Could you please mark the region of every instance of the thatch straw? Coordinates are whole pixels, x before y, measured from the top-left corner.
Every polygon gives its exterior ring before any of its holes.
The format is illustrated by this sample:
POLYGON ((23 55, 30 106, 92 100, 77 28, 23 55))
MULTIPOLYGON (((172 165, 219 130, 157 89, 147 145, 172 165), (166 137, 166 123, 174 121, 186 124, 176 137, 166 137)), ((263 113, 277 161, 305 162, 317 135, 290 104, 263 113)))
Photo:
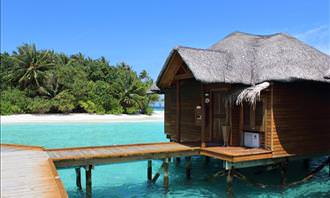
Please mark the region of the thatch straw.
POLYGON ((236 101, 236 105, 240 105, 245 101, 249 103, 255 108, 256 102, 260 100, 261 91, 267 89, 270 85, 270 83, 268 82, 263 82, 263 83, 250 87, 247 88, 242 91, 241 92, 237 97, 236 101))
POLYGON ((248 34, 247 33, 235 32, 225 38, 208 49, 199 49, 187 47, 178 47, 173 49, 160 74, 157 81, 158 86, 163 74, 169 63, 170 57, 177 52, 193 74, 196 80, 206 83, 238 83, 248 85, 253 85, 268 81, 273 81, 290 82, 302 80, 326 82, 330 83, 330 81, 324 78, 324 74, 330 67, 330 56, 306 44, 291 36, 282 33, 264 36, 248 34))
POLYGON ((151 94, 156 93, 160 94, 161 92, 161 91, 158 87, 155 82, 154 82, 149 89, 148 91, 147 89, 147 94, 151 94))
POLYGON ((330 79, 330 69, 329 69, 324 77, 326 79, 330 79))

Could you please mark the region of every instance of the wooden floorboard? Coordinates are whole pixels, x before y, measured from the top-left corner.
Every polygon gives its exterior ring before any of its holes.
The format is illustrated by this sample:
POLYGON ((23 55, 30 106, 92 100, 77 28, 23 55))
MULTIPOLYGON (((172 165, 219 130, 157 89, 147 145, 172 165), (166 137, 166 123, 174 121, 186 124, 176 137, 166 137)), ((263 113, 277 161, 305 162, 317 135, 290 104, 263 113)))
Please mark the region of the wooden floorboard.
POLYGON ((214 147, 210 147, 202 148, 200 150, 200 154, 216 158, 221 160, 225 160, 231 162, 239 162, 256 160, 272 158, 272 151, 265 149, 261 148, 257 148, 237 147, 231 147, 233 146, 223 147, 218 146, 214 147))
POLYGON ((52 197, 68 197, 66 192, 53 164, 49 159, 48 153, 39 147, 26 147, 19 145, 1 145, 1 197, 41 197, 45 198, 52 197))

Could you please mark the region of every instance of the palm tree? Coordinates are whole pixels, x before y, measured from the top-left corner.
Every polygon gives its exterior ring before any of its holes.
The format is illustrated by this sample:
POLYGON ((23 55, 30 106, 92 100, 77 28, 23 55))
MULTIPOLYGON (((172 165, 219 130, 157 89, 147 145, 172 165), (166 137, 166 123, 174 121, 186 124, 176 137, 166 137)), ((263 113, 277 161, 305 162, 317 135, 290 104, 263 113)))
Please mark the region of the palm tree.
POLYGON ((12 57, 19 67, 14 71, 17 81, 23 88, 30 87, 38 89, 42 89, 42 85, 40 83, 45 77, 45 72, 54 66, 53 53, 52 51, 37 51, 35 44, 30 45, 26 44, 18 48, 18 52, 14 52, 12 57))
POLYGON ((122 67, 120 73, 122 73, 120 78, 117 79, 114 84, 115 91, 114 92, 115 96, 119 99, 120 103, 124 110, 124 113, 128 113, 128 109, 135 106, 141 109, 143 98, 144 97, 146 92, 145 88, 139 79, 134 72, 131 71, 130 68, 124 67, 122 67))

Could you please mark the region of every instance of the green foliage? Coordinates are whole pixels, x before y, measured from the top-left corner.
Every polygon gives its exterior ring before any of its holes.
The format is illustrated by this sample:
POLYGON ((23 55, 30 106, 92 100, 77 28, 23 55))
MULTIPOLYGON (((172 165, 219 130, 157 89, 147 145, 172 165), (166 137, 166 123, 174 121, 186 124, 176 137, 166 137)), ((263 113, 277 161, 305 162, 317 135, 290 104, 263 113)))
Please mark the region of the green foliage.
POLYGON ((27 97, 26 96, 24 92, 17 89, 8 89, 1 92, 1 106, 0 111, 1 109, 1 115, 15 114, 27 112, 27 105, 30 101, 31 99, 27 97))
POLYGON ((72 111, 76 106, 76 99, 73 94, 71 94, 69 90, 65 90, 63 91, 54 97, 54 105, 55 109, 56 109, 60 112, 64 113, 68 113, 72 112, 72 111))
POLYGON ((110 65, 108 61, 103 57, 96 59, 89 58, 80 53, 69 56, 62 53, 56 53, 50 50, 38 50, 34 44, 30 45, 24 44, 11 54, 5 52, 0 54, 1 58, 0 77, 1 83, 0 87, 1 91, 1 114, 26 113, 60 113, 83 112, 102 114, 119 114, 124 113, 133 114, 137 113, 152 114, 152 109, 149 105, 158 99, 158 95, 152 94, 146 94, 153 82, 145 70, 138 74, 128 65, 124 63, 116 65, 110 65))
POLYGON ((49 100, 39 97, 34 97, 27 105, 28 111, 31 113, 45 113, 50 112, 53 106, 53 101, 49 100))
POLYGON ((103 110, 98 110, 96 104, 93 102, 89 100, 87 101, 79 101, 79 104, 86 112, 91 113, 95 113, 103 110))

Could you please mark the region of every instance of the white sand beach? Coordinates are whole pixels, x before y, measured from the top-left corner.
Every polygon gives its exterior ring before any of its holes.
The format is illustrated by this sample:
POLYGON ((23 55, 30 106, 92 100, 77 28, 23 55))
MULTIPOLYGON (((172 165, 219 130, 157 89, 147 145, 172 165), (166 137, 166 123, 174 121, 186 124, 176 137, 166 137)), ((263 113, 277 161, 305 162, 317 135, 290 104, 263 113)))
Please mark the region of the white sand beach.
POLYGON ((164 120, 164 111, 154 111, 153 115, 144 115, 140 114, 134 115, 128 115, 124 114, 116 115, 108 114, 104 115, 90 114, 85 113, 63 114, 21 114, 5 116, 1 116, 1 124, 30 123, 92 123, 115 122, 155 122, 164 120))

